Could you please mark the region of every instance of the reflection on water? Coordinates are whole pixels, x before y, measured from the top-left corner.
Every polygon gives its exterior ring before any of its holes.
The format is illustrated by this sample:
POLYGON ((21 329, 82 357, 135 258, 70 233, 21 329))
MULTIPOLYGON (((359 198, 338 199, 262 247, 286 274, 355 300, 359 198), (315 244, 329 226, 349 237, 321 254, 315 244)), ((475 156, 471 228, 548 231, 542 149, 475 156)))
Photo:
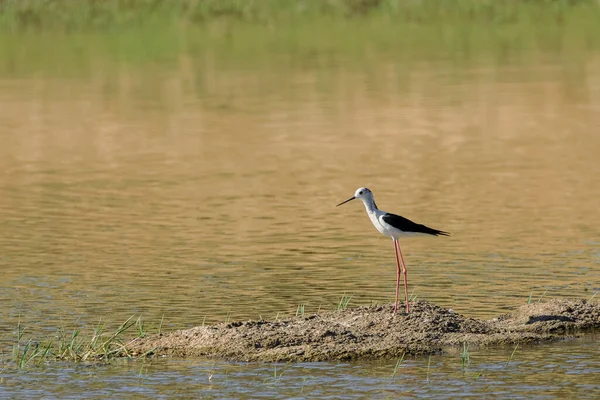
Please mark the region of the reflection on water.
POLYGON ((238 71, 220 70, 189 59, 178 70, 122 71, 71 81, 38 78, 0 81, 0 218, 3 233, 0 239, 2 332, 11 332, 19 316, 34 331, 76 321, 95 323, 101 318, 118 324, 134 313, 158 322, 163 314, 168 329, 233 318, 273 318, 278 312, 293 313, 298 304, 305 304, 307 313, 334 306, 344 293, 353 294, 352 304, 393 301, 395 272, 392 242, 374 230, 359 203, 335 209, 361 185, 372 188, 380 207, 453 234, 450 238, 415 238, 402 242, 409 273, 409 283, 419 297, 476 317, 490 317, 526 302, 528 297, 589 297, 599 289, 600 195, 600 59, 590 57, 575 80, 558 61, 516 67, 475 65, 458 70, 441 62, 400 70, 388 60, 371 72, 338 66, 309 69, 238 71))
POLYGON ((597 398, 600 388, 597 377, 600 372, 600 350, 597 344, 598 337, 588 336, 582 339, 540 345, 532 348, 522 347, 493 350, 470 350, 470 361, 463 369, 459 350, 455 354, 403 360, 395 374, 396 360, 383 360, 375 362, 345 363, 247 364, 205 360, 159 360, 151 363, 135 362, 98 366, 83 364, 67 364, 55 369, 54 365, 9 378, 0 371, 0 379, 5 378, 0 395, 12 396, 63 398, 75 394, 85 393, 85 397, 109 397, 139 396, 155 398, 205 398, 209 397, 244 398, 268 397, 273 398, 338 398, 341 392, 345 398, 393 398, 406 397, 429 398, 449 398, 461 396, 540 399, 555 398, 597 398), (39 379, 44 379, 46 384, 38 386, 39 379))

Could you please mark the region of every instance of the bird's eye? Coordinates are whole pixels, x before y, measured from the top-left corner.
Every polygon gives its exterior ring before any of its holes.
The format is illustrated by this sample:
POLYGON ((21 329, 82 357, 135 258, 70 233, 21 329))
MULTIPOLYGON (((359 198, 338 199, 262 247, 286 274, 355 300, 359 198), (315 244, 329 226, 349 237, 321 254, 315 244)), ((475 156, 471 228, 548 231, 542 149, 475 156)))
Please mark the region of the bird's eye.
POLYGON ((360 190, 359 195, 362 195, 363 193, 363 191, 361 191, 360 190))

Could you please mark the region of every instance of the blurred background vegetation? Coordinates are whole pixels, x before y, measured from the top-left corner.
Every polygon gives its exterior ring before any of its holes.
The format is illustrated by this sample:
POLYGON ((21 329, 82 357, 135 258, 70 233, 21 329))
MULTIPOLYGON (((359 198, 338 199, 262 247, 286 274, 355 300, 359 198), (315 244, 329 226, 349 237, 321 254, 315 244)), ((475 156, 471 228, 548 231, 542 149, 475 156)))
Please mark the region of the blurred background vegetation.
POLYGON ((95 58, 109 59, 121 63, 171 62, 182 54, 210 54, 223 63, 234 65, 263 63, 268 53, 269 63, 292 62, 321 63, 339 57, 350 57, 359 65, 372 54, 388 54, 398 61, 439 58, 458 63, 476 58, 501 63, 505 60, 518 63, 520 57, 531 57, 533 48, 577 60, 578 55, 600 47, 600 2, 593 0, 556 0, 518 1, 473 0, 212 0, 0 0, 0 74, 27 74, 42 68, 45 72, 62 73, 65 69, 80 68, 95 58))
POLYGON ((293 22, 328 19, 372 18, 394 24, 436 24, 442 22, 473 22, 512 25, 523 23, 546 23, 561 24, 567 22, 575 15, 591 22, 598 17, 599 3, 595 0, 545 0, 525 1, 467 0, 269 0, 93 0, 86 1, 69 0, 4 0, 0 2, 2 9, 2 26, 4 30, 47 29, 64 31, 85 30, 127 29, 155 24, 162 25, 178 24, 205 25, 216 20, 225 20, 266 25, 265 28, 284 27, 293 22))

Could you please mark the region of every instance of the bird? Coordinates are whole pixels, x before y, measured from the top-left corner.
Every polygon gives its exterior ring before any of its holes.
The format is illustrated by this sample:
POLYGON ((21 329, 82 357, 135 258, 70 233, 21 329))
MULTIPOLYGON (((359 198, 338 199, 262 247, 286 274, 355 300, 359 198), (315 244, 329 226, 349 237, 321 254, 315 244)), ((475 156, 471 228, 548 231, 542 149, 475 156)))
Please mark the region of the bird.
POLYGON ((371 190, 365 187, 361 187, 355 191, 354 196, 336 205, 338 207, 353 200, 358 199, 363 202, 370 220, 377 230, 384 235, 393 238, 397 267, 397 277, 396 284, 394 313, 396 313, 398 308, 398 303, 399 285, 401 273, 403 274, 406 304, 406 313, 409 313, 409 304, 407 274, 407 270, 403 258, 398 239, 402 237, 407 237, 419 235, 438 236, 451 236, 448 232, 428 227, 422 224, 416 223, 402 216, 379 210, 375 202, 373 194, 371 190), (402 265, 402 272, 401 267, 400 262, 402 265))

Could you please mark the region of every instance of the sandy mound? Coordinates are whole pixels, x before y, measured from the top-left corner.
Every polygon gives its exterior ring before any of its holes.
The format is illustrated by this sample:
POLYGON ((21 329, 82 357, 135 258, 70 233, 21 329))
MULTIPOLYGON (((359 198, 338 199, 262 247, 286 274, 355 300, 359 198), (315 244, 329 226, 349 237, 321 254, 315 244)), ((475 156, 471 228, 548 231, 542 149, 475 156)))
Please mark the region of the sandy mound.
POLYGON ((467 318, 454 312, 423 301, 414 303, 410 314, 400 313, 393 315, 391 306, 371 306, 273 321, 254 321, 227 323, 178 331, 135 340, 126 345, 132 353, 168 354, 178 356, 204 356, 246 361, 309 361, 342 360, 388 357, 396 357, 404 354, 419 354, 440 352, 445 348, 464 343, 483 346, 516 343, 526 343, 550 340, 579 332, 600 328, 600 304, 584 301, 553 300, 549 302, 525 305, 513 312, 488 321, 467 318))

